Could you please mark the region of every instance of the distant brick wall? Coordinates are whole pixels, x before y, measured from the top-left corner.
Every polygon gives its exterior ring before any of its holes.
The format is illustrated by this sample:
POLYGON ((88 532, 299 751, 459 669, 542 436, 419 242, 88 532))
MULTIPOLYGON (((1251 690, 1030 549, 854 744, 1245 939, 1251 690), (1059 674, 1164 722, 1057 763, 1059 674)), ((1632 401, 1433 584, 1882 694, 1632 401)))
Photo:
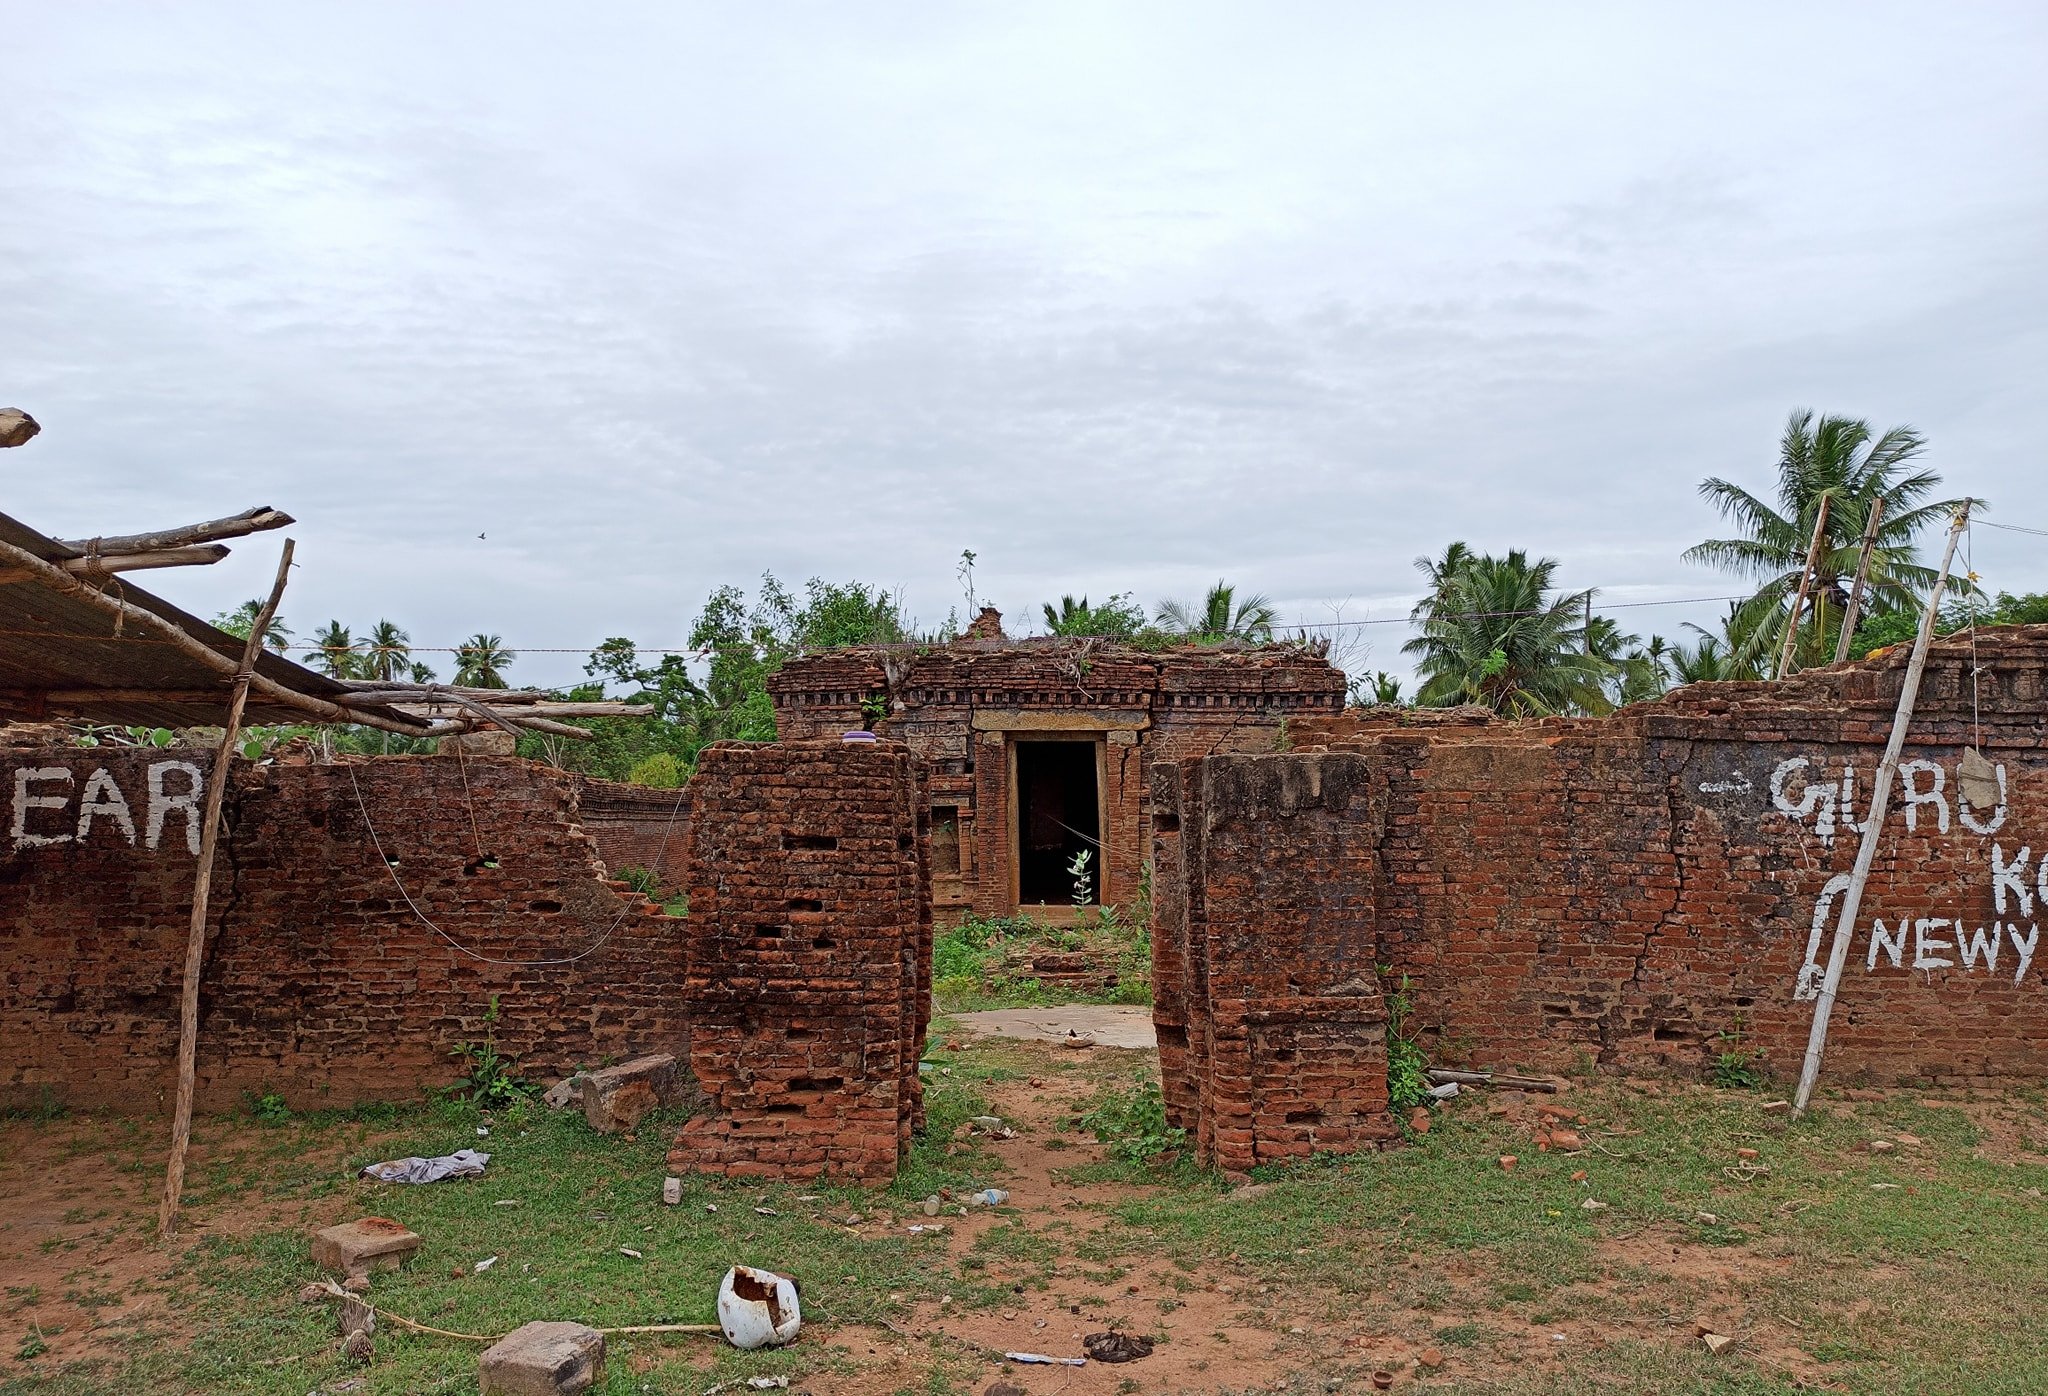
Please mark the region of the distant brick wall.
MULTIPOLYGON (((1154 830, 1159 877, 1179 869, 1182 885, 1159 894, 1155 942, 1162 985, 1176 979, 1187 1044, 1167 1096, 1208 1132, 1207 1102, 1265 1091, 1268 1077, 1223 1042, 1219 946, 1256 946, 1267 984, 1308 985, 1340 963, 1409 975, 1425 1044, 1440 1062, 1556 1068, 1583 1054, 1604 1063, 1698 1069, 1739 1040, 1781 1076, 1796 1073, 1812 1014, 1811 985, 1824 958, 1903 674, 1904 652, 1782 684, 1702 684, 1606 718, 1515 724, 1373 712, 1292 723, 1294 754, 1191 761, 1160 780, 1184 787, 1177 828, 1154 830), (1218 922, 1218 899, 1278 898, 1268 916, 1218 922), (1314 905, 1325 936, 1303 942, 1304 905, 1314 905), (1245 850, 1239 822, 1256 824, 1256 847, 1245 850), (1204 1014, 1217 1018, 1216 1041, 1202 1042, 1204 1014)), ((1831 1078, 1970 1083, 2048 1076, 2048 1006, 2035 957, 2048 913, 2048 779, 2048 627, 1982 633, 1975 658, 1960 638, 1935 647, 1834 1016, 1826 1067, 1831 1078), (1998 769, 1998 797, 1980 807, 1960 797, 1958 759, 1975 742, 1998 769)))
MULTIPOLYGON (((405 1096, 458 1075, 450 1047, 482 1036, 488 999, 500 997, 499 1047, 536 1076, 625 1052, 686 1049, 680 989, 685 951, 679 923, 599 877, 592 840, 577 822, 574 779, 525 760, 469 757, 465 770, 449 759, 390 757, 345 766, 238 765, 226 809, 228 829, 215 871, 198 1057, 201 1106, 231 1106, 243 1092, 278 1092, 299 1108, 405 1096), (409 911, 364 825, 355 784, 402 884, 446 938, 409 911), (492 959, 575 961, 526 967, 478 963, 450 940, 492 959)), ((8 820, 0 846, 0 1102, 30 1104, 46 1092, 74 1104, 153 1110, 173 1089, 179 991, 194 873, 199 793, 210 751, 134 750, 0 747, 0 797, 8 820)))
POLYGON ((830 1175, 880 1182, 892 1177, 922 1112, 917 1068, 928 1023, 932 942, 924 803, 916 760, 901 742, 845 744, 836 740, 765 745, 722 743, 705 750, 692 786, 690 964, 683 1006, 693 1025, 690 1065, 711 1106, 682 1129, 669 1159, 676 1169, 744 1176, 807 1177, 830 1175))
POLYGON ((652 873, 661 889, 679 889, 687 884, 687 848, 690 806, 688 789, 661 789, 584 777, 578 786, 578 815, 581 826, 590 835, 611 877, 618 878, 628 868, 652 873))

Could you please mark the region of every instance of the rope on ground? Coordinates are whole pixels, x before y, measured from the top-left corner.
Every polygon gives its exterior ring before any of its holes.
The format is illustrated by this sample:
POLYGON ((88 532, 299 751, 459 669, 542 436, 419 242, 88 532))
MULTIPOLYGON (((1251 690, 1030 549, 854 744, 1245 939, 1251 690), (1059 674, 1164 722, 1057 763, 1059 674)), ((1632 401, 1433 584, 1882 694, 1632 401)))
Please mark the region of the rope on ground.
MULTIPOLYGON (((384 1320, 423 1334, 470 1342, 495 1343, 505 1336, 466 1333, 427 1325, 397 1314, 372 1303, 362 1296, 351 1294, 332 1280, 323 1279, 317 1283, 331 1297, 344 1300, 353 1300, 384 1320)), ((660 1324, 601 1328, 595 1330, 609 1337, 616 1336, 672 1333, 683 1334, 723 1334, 719 1324, 660 1324)))

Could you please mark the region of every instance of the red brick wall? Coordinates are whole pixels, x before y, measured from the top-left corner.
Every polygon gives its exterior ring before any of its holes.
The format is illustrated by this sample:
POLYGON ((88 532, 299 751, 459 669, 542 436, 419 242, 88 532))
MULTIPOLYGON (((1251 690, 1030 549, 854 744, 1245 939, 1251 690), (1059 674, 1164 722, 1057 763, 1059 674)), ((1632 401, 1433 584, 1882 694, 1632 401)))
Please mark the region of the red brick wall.
MULTIPOLYGON (((1411 977, 1425 1044, 1439 1061, 1555 1069, 1582 1055, 1604 1063, 1703 1069, 1734 1031, 1779 1075, 1795 1074, 1813 1007, 1799 987, 1818 915, 1821 961, 1834 928, 1829 890, 1854 864, 1858 836, 1844 824, 1865 809, 1902 677, 1904 653, 1786 683, 1701 685, 1605 719, 1486 724, 1366 714, 1292 724, 1297 754, 1195 761, 1161 782, 1197 786, 1176 831, 1154 833, 1160 873, 1185 868, 1185 886, 1161 899, 1155 945, 1185 986, 1174 1012, 1188 1021, 1187 1065, 1168 1097, 1202 1110, 1242 1087, 1221 1037, 1202 1051, 1199 1021, 1232 992, 1225 982, 1198 985, 1203 946, 1217 975, 1219 945, 1257 945, 1266 982, 1374 962, 1411 977), (1255 848, 1224 842, 1216 781, 1240 781, 1261 826, 1255 848), (1220 924, 1218 898, 1279 897, 1275 911, 1220 924), (1337 940, 1301 941, 1303 886, 1316 885, 1317 920, 1337 940), (1355 793, 1347 804, 1285 793, 1335 783, 1355 793), (1185 910, 1206 903, 1207 931, 1185 910), (1198 807, 1209 827, 1189 828, 1198 807)), ((1937 645, 1905 752, 1916 800, 1896 794, 1857 928, 1826 1058, 1830 1078, 1973 1082, 2048 1074, 2048 1021, 2036 952, 2048 905, 2037 854, 2048 849, 2048 627, 1981 634, 1974 693, 1967 642, 1937 645), (1957 759, 1973 741, 2004 771, 2005 802, 1986 811, 1958 805, 1957 759)))
POLYGON ((690 1066, 712 1106, 684 1127, 669 1158, 675 1168, 743 1176, 891 1178, 922 1114, 917 1070, 929 1014, 931 926, 922 794, 915 757, 901 742, 834 742, 722 743, 705 750, 692 785, 690 963, 683 1004, 693 1026, 690 1066))
POLYGON ((654 875, 658 888, 682 888, 687 883, 687 840, 690 810, 688 789, 659 789, 585 777, 578 783, 578 822, 591 837, 610 875, 616 878, 627 869, 641 869, 654 875))
POLYGON ((1322 1151, 1349 1152, 1391 1139, 1399 1132, 1387 1111, 1386 1013, 1375 972, 1375 871, 1371 845, 1354 834, 1371 813, 1371 775, 1359 757, 1218 756, 1154 768, 1155 871, 1154 988, 1165 1091, 1174 1121, 1192 1132, 1200 1155, 1233 1174, 1322 1151))
MULTIPOLYGON (((500 996, 499 1043, 525 1073, 540 1076, 634 1051, 684 1050, 687 1034, 679 993, 685 950, 678 923, 600 878, 590 837, 577 823, 574 779, 529 761, 469 757, 465 774, 452 759, 393 757, 345 766, 238 765, 226 808, 228 828, 214 876, 198 1062, 202 1106, 227 1107, 244 1092, 278 1092, 298 1108, 402 1096, 456 1077, 450 1047, 481 1036, 489 997, 500 996), (368 834, 355 787, 406 889, 446 938, 409 911, 368 834), (494 960, 574 960, 568 964, 520 966, 478 963, 449 940, 494 960)), ((180 796, 197 786, 210 752, 0 748, 0 986, 0 1101, 29 1104, 47 1092, 69 1102, 153 1110, 172 1090, 181 976, 195 864, 180 796)))

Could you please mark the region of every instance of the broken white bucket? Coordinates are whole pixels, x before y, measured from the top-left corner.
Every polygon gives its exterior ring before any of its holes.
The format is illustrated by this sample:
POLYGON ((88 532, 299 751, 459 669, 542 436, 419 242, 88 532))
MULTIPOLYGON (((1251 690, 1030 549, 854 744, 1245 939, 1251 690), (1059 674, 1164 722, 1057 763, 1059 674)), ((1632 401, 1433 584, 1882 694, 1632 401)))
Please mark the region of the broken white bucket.
POLYGON ((721 1283, 716 1304, 719 1323, 728 1341, 738 1348, 747 1350, 787 1344, 796 1338, 801 1326, 798 1292, 795 1281, 768 1271, 746 1266, 736 1266, 728 1270, 721 1283))

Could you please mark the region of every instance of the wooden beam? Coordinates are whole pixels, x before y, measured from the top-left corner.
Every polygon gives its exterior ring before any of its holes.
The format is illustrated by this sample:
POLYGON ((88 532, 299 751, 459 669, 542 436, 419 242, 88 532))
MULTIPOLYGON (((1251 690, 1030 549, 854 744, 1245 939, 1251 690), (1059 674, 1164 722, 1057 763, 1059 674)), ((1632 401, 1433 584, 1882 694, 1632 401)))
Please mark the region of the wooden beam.
POLYGON ((1782 679, 1789 675, 1802 614, 1825 535, 1825 530, 1833 495, 1822 493, 1811 542, 1787 624, 1784 641, 1774 678, 1782 679))
POLYGON ((195 1089, 200 979, 202 975, 211 878, 218 846, 220 819, 226 785, 231 775, 236 740, 263 640, 276 614, 287 582, 294 546, 291 539, 285 540, 275 581, 267 599, 253 621, 237 671, 217 754, 208 781, 184 967, 173 1135, 159 1215, 158 1240, 168 1240, 175 1232, 190 1134, 195 1089))
POLYGON ((1881 837, 1893 785, 1937 619, 1938 609, 1960 537, 1967 523, 1970 504, 1967 500, 1954 517, 1939 572, 1927 603, 1903 681, 1888 744, 1874 778, 1871 798, 1848 888, 1842 894, 1837 925, 1817 999, 1794 1103, 1794 1115, 1804 1114, 1816 1084, 1826 1042, 1831 1014, 1854 931, 1861 900, 1881 837))
POLYGON ((1841 622, 1834 662, 1839 665, 1848 659, 1855 629, 1858 623, 1868 572, 1880 521, 1886 506, 1886 498, 1880 494, 1871 503, 1860 545, 1858 565, 1848 603, 1841 622))
POLYGON ((60 540, 62 546, 83 554, 94 541, 102 554, 154 552, 261 532, 288 526, 296 521, 292 516, 268 506, 258 506, 233 516, 151 533, 101 537, 96 540, 60 540))
MULTIPOLYGON (((60 560, 55 564, 74 576, 88 577, 123 572, 217 563, 229 555, 230 550, 223 545, 213 544, 142 553, 101 554, 95 558, 76 558, 60 560)), ((32 574, 20 568, 0 569, 0 583, 34 580, 32 574)))
MULTIPOLYGON (((0 560, 29 570, 39 583, 93 607, 145 627, 192 660, 231 679, 238 677, 236 661, 218 653, 173 623, 144 608, 89 586, 51 563, 22 548, 0 540, 0 560)), ((279 704, 305 712, 313 721, 368 726, 407 736, 441 736, 468 730, 466 724, 453 721, 424 728, 367 710, 356 710, 296 691, 256 671, 249 677, 252 690, 279 704)))
POLYGON ((18 408, 0 409, 0 449, 21 446, 38 434, 41 428, 32 416, 18 408))

